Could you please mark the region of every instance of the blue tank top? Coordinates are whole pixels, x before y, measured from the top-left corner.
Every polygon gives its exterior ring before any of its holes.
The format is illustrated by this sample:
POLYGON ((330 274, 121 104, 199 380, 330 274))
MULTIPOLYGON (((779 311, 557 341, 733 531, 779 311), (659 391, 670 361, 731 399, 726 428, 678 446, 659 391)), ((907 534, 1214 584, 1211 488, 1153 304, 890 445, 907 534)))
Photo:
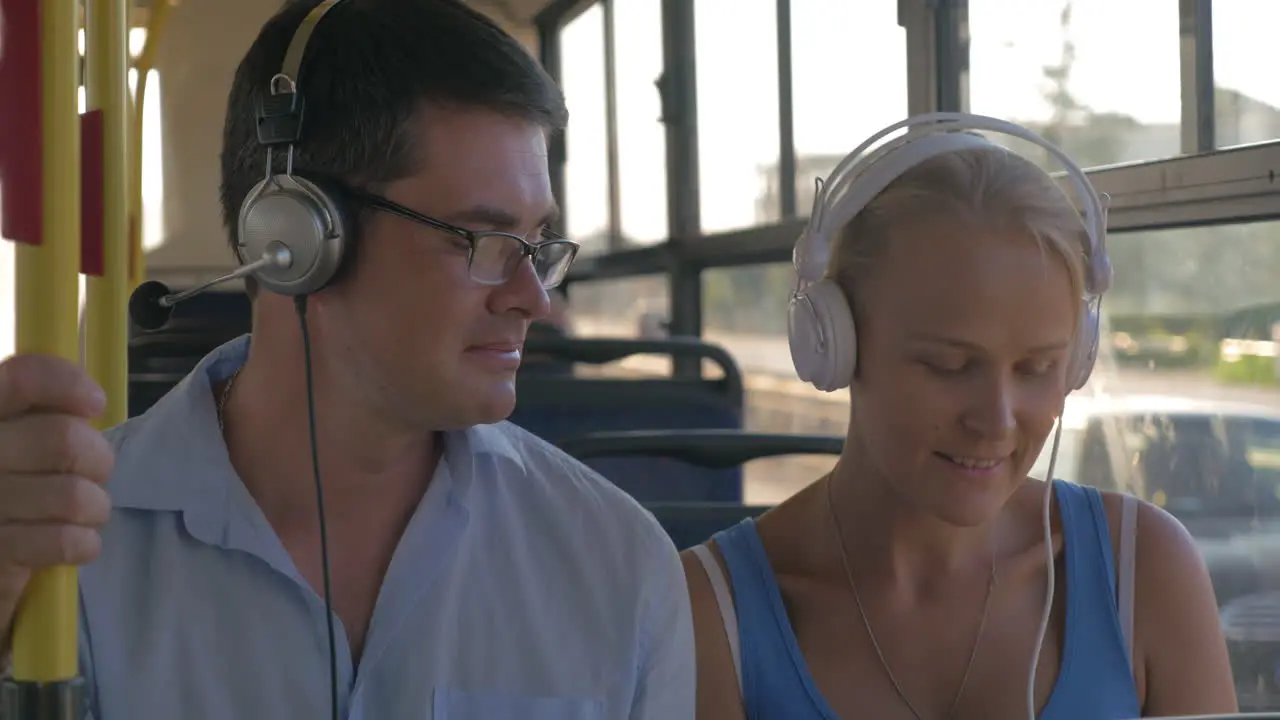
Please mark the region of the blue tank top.
MULTIPOLYGON (((1038 720, 1119 720, 1141 716, 1131 663, 1126 650, 1117 606, 1116 573, 1107 519, 1099 492, 1094 488, 1057 481, 1053 485, 1061 516, 1066 586, 1066 608, 1064 648, 1058 678, 1038 720)), ((746 520, 713 536, 725 560, 734 595, 740 641, 743 698, 748 720, 785 717, 794 720, 837 720, 837 716, 819 692, 804 659, 784 607, 782 595, 752 518, 746 520)), ((1021 682, 1011 692, 1025 692, 1021 682)))

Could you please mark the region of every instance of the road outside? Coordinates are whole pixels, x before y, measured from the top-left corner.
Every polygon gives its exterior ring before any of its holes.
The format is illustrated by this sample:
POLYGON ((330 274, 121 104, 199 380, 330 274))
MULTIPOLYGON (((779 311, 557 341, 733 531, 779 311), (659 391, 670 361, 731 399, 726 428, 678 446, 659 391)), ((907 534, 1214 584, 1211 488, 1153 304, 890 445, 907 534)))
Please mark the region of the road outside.
MULTIPOLYGON (((782 433, 806 427, 814 416, 833 416, 843 419, 844 411, 841 395, 823 396, 796 381, 786 337, 709 331, 704 336, 707 341, 723 346, 737 361, 746 379, 750 417, 755 417, 760 404, 767 403, 770 410, 768 426, 752 428, 782 433)), ((1163 395, 1210 401, 1259 404, 1280 409, 1280 388, 1220 383, 1206 370, 1148 370, 1136 367, 1117 367, 1112 359, 1104 356, 1100 359, 1090 384, 1083 392, 1113 395, 1163 395)), ((828 470, 835 459, 823 457, 788 457, 751 462, 746 468, 746 500, 751 503, 774 504, 785 499, 828 470)), ((591 317, 575 317, 575 333, 586 336, 634 337, 635 325, 591 317)), ((632 367, 650 370, 658 366, 651 363, 636 362, 632 367)))
MULTIPOLYGON (((1088 390, 1113 394, 1167 394, 1193 398, 1261 403, 1280 407, 1280 388, 1223 384, 1213 379, 1208 370, 1163 370, 1155 371, 1131 367, 1118 367, 1108 358, 1102 357, 1088 390)), ((786 337, 709 331, 704 334, 705 340, 722 346, 738 361, 744 375, 795 378, 786 337)), ((636 329, 629 324, 590 317, 574 318, 575 331, 585 336, 633 337, 636 329)))

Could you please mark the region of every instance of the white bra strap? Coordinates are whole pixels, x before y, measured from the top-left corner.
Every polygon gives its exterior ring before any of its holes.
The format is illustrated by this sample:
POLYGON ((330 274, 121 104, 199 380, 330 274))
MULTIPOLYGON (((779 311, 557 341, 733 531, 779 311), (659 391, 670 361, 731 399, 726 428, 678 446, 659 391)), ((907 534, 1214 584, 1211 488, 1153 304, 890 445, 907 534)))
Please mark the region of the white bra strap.
POLYGON ((1135 660, 1133 653, 1134 639, 1133 635, 1134 609, 1134 584, 1136 549, 1137 500, 1129 495, 1123 495, 1122 500, 1122 512, 1120 534, 1118 593, 1117 601, 1119 616, 1127 654, 1132 664, 1135 660))
POLYGON ((742 680, 738 625, 736 612, 725 575, 720 566, 706 545, 698 545, 693 547, 694 554, 700 561, 712 587, 720 613, 725 633, 729 644, 739 688, 742 688, 742 680))

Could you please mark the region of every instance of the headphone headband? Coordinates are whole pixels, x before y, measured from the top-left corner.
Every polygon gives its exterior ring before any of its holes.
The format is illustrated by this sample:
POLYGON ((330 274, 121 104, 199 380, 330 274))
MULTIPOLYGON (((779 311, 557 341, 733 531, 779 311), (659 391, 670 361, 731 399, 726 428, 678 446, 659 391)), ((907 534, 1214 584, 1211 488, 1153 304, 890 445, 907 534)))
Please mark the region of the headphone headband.
MULTIPOLYGON (((304 98, 299 92, 299 77, 305 53, 315 29, 325 14, 343 0, 324 0, 308 12, 292 36, 283 61, 281 70, 271 78, 268 93, 259 99, 257 110, 257 133, 259 142, 270 150, 276 146, 285 145, 289 148, 291 162, 293 146, 300 142, 305 108, 304 98)), ((267 171, 268 177, 272 171, 269 161, 267 171)))
POLYGON ((237 250, 242 262, 253 262, 261 258, 274 259, 252 275, 267 290, 289 296, 309 295, 328 285, 343 267, 355 238, 355 224, 341 188, 320 178, 294 174, 294 152, 302 140, 305 100, 300 91, 299 76, 309 42, 322 17, 343 0, 323 0, 310 9, 294 32, 284 56, 281 71, 272 76, 267 93, 259 94, 256 108, 257 138, 266 151, 265 176, 243 200, 238 219, 237 250), (287 156, 284 171, 277 175, 272 155, 281 147, 287 156))
POLYGON ((272 81, 272 93, 276 93, 276 79, 283 79, 288 81, 291 85, 290 91, 296 92, 299 75, 306 48, 315 29, 325 14, 343 0, 325 0, 320 3, 307 14, 297 29, 289 45, 279 74, 272 81))
POLYGON ((818 189, 808 224, 798 240, 792 254, 800 286, 820 281, 825 274, 833 234, 849 222, 889 184, 907 170, 932 156, 975 147, 998 147, 982 136, 966 131, 983 130, 1018 138, 1041 147, 1063 166, 1076 189, 1082 208, 1082 218, 1089 241, 1087 250, 1086 289, 1090 295, 1099 296, 1110 287, 1112 270, 1105 248, 1106 224, 1106 206, 1083 171, 1060 149, 1024 127, 991 117, 964 113, 940 112, 911 117, 893 124, 876 133, 842 160, 818 189), (871 148, 886 137, 905 128, 907 132, 870 152, 871 148))

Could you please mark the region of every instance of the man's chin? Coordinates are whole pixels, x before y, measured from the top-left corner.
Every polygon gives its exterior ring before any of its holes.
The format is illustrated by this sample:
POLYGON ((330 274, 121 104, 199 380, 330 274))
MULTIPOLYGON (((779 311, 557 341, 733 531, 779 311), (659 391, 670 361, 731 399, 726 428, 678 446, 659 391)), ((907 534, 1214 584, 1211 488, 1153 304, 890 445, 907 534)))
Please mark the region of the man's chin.
POLYGON ((492 383, 470 395, 466 403, 466 414, 471 418, 470 425, 493 424, 507 420, 515 410, 516 400, 514 381, 503 383, 492 383))

